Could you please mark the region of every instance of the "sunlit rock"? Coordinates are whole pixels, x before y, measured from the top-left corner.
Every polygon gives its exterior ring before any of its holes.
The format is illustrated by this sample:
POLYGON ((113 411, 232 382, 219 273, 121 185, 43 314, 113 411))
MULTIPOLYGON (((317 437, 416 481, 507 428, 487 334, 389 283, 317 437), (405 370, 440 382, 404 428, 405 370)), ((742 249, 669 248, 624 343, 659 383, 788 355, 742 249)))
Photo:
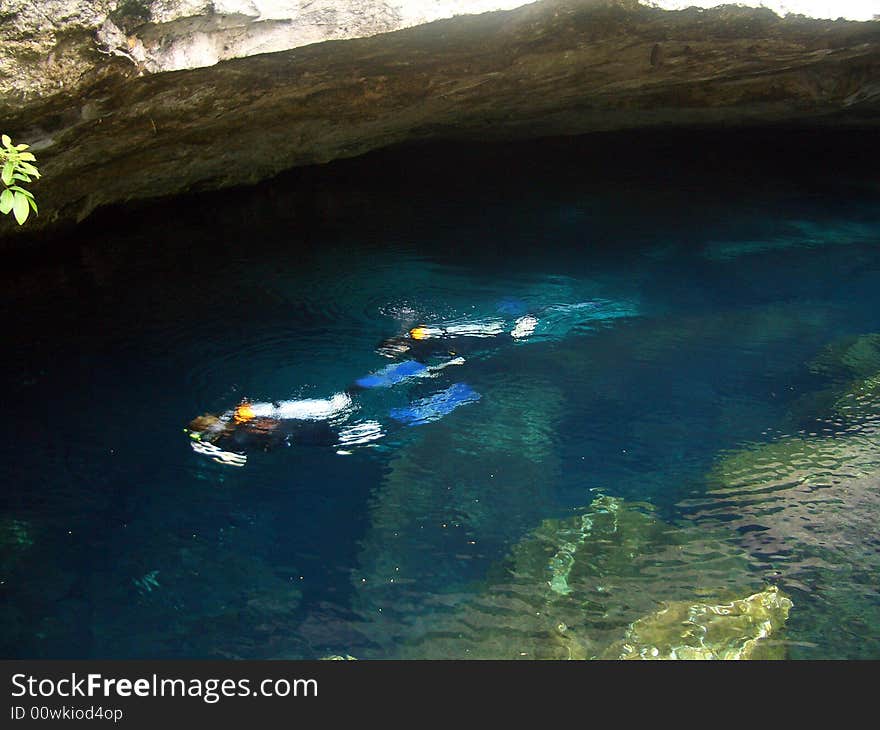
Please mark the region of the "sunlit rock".
POLYGON ((333 0, 112 0, 4 0, 0 30, 0 95, 11 94, 26 97, 56 92, 61 88, 80 85, 81 77, 98 72, 109 56, 128 59, 140 73, 155 73, 210 66, 224 60, 286 50, 318 42, 372 36, 459 15, 514 8, 528 3, 524 0, 370 0, 346 3, 333 0))
MULTIPOLYGON (((856 420, 873 422, 875 431, 880 420, 880 372, 873 375, 859 380, 852 384, 835 402, 833 411, 834 415, 851 421, 856 420)), ((865 427, 870 427, 867 423, 865 427)))
POLYGON ((606 659, 633 659, 730 660, 784 658, 781 644, 768 647, 764 641, 780 630, 788 617, 793 602, 772 585, 766 590, 741 599, 719 604, 680 602, 672 603, 654 614, 638 620, 629 627, 623 640, 608 649, 602 656, 606 659))

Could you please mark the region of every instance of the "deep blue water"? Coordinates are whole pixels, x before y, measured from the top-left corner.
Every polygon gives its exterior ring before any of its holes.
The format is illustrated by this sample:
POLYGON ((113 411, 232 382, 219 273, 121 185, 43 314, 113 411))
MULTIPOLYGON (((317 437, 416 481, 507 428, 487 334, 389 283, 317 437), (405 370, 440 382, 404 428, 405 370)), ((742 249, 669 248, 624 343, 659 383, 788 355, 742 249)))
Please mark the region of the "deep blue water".
MULTIPOLYGON (((781 639, 792 658, 880 657, 880 601, 877 583, 880 466, 872 463, 872 402, 857 422, 836 416, 830 403, 880 367, 870 346, 857 369, 824 351, 880 331, 880 188, 876 179, 877 144, 864 135, 762 133, 616 137, 483 147, 470 145, 408 148, 292 174, 260 186, 100 213, 71 233, 8 256, 2 277, 4 406, 0 511, 2 654, 8 657, 85 658, 219 657, 278 658, 432 656, 431 637, 446 615, 469 597, 492 595, 492 581, 512 550, 545 520, 569 516, 601 494, 655 507, 658 520, 698 541, 709 535, 746 566, 730 573, 728 589, 743 595, 777 583, 795 603, 781 639), (245 397, 258 401, 328 397, 387 364, 376 345, 419 324, 501 322, 506 332, 528 313, 540 322, 532 337, 489 337, 436 376, 354 395, 359 410, 347 422, 381 422, 384 438, 346 450, 321 442, 250 451, 245 467, 224 466, 192 451, 184 428, 195 415, 232 409, 245 397), (732 454, 815 432, 845 445, 825 502, 761 484, 749 500, 718 493, 713 477, 732 454), (390 413, 463 382, 480 398, 418 427, 396 424, 390 413), (783 544, 770 554, 755 548, 751 533, 776 534, 783 544)), ((638 589, 668 601, 670 583, 701 590, 684 565, 638 589)), ((623 588, 610 600, 628 624, 633 600, 623 588)), ((806 451, 820 453, 825 442, 807 441, 806 451)))

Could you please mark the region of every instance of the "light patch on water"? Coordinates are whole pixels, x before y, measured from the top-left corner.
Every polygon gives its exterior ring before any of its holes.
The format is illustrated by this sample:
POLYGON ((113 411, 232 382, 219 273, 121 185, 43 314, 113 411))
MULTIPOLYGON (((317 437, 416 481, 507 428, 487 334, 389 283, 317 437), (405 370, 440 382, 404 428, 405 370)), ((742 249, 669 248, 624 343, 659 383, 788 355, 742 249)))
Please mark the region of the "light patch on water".
POLYGON ((206 456, 217 463, 224 465, 242 467, 247 463, 247 457, 245 454, 226 451, 211 443, 198 441, 190 441, 190 447, 195 453, 206 456))
POLYGON ((369 444, 384 437, 385 433, 380 422, 372 420, 367 420, 348 426, 340 431, 338 438, 338 445, 337 453, 347 455, 351 453, 348 449, 351 447, 369 444))
POLYGON ((597 298, 589 301, 549 306, 537 313, 538 320, 529 339, 531 341, 561 340, 573 333, 591 331, 614 322, 618 319, 636 317, 639 313, 637 305, 633 302, 622 300, 617 301, 597 298))
POLYGON ((400 303, 390 303, 379 307, 378 312, 381 316, 396 320, 401 323, 412 322, 418 319, 420 315, 419 310, 412 304, 408 302, 402 302, 400 303))
POLYGON ((511 336, 518 340, 529 336, 533 334, 538 323, 538 319, 532 316, 524 316, 517 320, 514 327, 511 331, 511 336))

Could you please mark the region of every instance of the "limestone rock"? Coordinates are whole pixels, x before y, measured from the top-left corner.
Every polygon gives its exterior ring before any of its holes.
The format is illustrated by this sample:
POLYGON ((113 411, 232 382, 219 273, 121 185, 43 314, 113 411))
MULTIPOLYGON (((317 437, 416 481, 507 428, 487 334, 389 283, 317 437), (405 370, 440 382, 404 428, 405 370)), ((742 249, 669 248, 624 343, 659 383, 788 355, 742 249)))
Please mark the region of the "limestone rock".
MULTIPOLYGON (((772 585, 765 590, 742 599, 720 604, 680 602, 671 604, 654 614, 638 620, 629 627, 623 640, 605 652, 603 659, 650 659, 729 660, 771 658, 771 654, 761 652, 767 646, 761 642, 780 629, 788 617, 793 602, 772 585)), ((775 658, 785 658, 777 653, 775 658)))
MULTIPOLYGON (((264 0, 212 3, 215 12, 198 16, 209 4, 198 2, 40 2, 40 16, 28 0, 5 0, 0 28, 0 117, 12 139, 33 145, 43 177, 33 188, 41 211, 26 227, 29 231, 80 220, 100 205, 252 183, 293 167, 353 156, 391 144, 432 138, 502 140, 670 125, 789 123, 875 126, 880 115, 880 23, 781 18, 768 10, 732 7, 674 12, 639 5, 635 0, 546 0, 511 10, 455 17, 399 30, 393 29, 471 9, 491 9, 492 3, 397 4, 377 2, 339 6, 327 0, 307 4, 275 3, 273 13, 264 0), (297 14, 284 20, 282 6, 297 14)), ((2 220, 0 238, 23 232, 14 222, 2 220)))
POLYGON ((523 0, 442 0, 431 2, 416 0, 368 0, 348 3, 331 0, 45 0, 2 0, 0 15, 4 20, 0 28, 0 94, 21 98, 51 94, 61 86, 78 86, 83 77, 96 72, 105 61, 100 54, 128 57, 140 70, 153 73, 210 66, 222 60, 285 50, 321 41, 366 37, 461 14, 516 7, 523 0))

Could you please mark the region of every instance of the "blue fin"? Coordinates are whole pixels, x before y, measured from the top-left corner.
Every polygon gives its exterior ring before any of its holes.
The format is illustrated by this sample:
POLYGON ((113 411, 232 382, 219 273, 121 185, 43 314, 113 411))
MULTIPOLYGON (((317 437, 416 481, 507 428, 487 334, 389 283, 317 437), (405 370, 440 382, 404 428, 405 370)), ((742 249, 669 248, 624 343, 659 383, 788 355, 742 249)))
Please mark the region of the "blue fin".
POLYGON ((368 388, 375 388, 390 387, 409 378, 422 375, 427 371, 427 367, 421 363, 413 360, 406 361, 392 364, 381 370, 363 377, 357 380, 356 384, 361 387, 368 388))
POLYGON ((438 420, 460 406, 469 403, 476 402, 481 396, 468 385, 463 383, 457 383, 436 394, 414 402, 409 407, 392 409, 389 416, 402 423, 412 426, 423 424, 438 420))

